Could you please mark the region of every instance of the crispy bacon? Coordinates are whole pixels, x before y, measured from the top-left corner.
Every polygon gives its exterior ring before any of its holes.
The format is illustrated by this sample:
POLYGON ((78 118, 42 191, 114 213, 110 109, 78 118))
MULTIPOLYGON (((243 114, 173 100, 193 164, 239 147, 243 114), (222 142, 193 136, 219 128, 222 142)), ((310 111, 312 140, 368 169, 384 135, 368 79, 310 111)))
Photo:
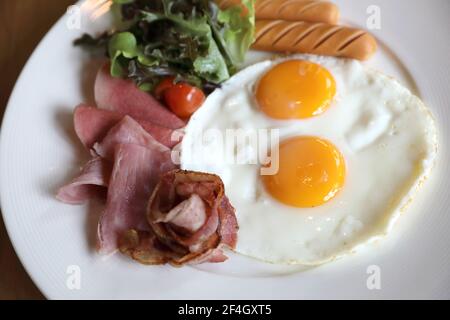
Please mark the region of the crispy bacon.
POLYGON ((197 264, 205 262, 221 262, 227 260, 222 249, 227 248, 234 248, 236 244, 238 227, 234 209, 225 195, 223 183, 217 175, 196 172, 179 170, 174 170, 163 174, 150 199, 147 211, 147 219, 151 230, 146 232, 131 230, 124 234, 120 242, 120 248, 121 252, 144 264, 154 264, 169 263, 175 266, 181 266, 185 264, 197 264))

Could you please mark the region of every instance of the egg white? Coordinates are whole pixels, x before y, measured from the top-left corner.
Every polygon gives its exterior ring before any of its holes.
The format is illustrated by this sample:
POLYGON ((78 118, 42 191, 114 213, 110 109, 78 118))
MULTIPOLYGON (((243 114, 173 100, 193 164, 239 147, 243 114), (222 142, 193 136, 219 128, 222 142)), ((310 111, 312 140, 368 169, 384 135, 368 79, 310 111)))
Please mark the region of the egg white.
POLYGON ((237 252, 271 263, 318 265, 353 251, 356 247, 387 233, 399 215, 400 209, 407 204, 422 180, 426 178, 432 168, 437 150, 436 129, 432 116, 421 100, 396 81, 353 60, 306 55, 296 55, 258 63, 241 71, 210 95, 202 107, 193 115, 185 129, 185 136, 181 144, 181 168, 216 173, 223 179, 227 194, 236 210, 239 226, 237 252), (236 165, 225 162, 224 153, 231 152, 244 158, 252 155, 251 145, 243 146, 230 150, 224 150, 214 134, 207 137, 201 136, 208 128, 225 135, 226 129, 237 129, 252 130, 267 128, 279 128, 281 140, 294 136, 317 136, 332 142, 344 156, 347 168, 345 185, 337 196, 323 205, 313 208, 297 208, 284 205, 273 198, 266 192, 260 180, 259 164, 236 165), (278 121, 268 117, 260 111, 254 97, 255 86, 263 74, 275 65, 287 59, 297 59, 310 60, 323 66, 332 74, 336 82, 337 94, 329 110, 314 118, 299 120, 278 121))

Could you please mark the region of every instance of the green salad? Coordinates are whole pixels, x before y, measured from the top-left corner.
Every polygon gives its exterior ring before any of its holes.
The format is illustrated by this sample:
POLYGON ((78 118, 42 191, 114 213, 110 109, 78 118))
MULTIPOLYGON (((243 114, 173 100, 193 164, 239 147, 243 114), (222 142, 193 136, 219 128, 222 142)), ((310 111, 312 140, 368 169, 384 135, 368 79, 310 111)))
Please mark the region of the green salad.
POLYGON ((111 62, 111 74, 116 77, 130 78, 143 90, 150 91, 166 77, 174 77, 175 81, 185 82, 202 89, 207 92, 218 86, 236 72, 253 40, 255 23, 254 10, 254 0, 242 0, 242 6, 235 6, 221 11, 214 1, 202 0, 114 0, 114 5, 122 21, 128 26, 119 31, 107 32, 95 38, 86 34, 76 40, 74 44, 90 47, 104 48, 111 62))

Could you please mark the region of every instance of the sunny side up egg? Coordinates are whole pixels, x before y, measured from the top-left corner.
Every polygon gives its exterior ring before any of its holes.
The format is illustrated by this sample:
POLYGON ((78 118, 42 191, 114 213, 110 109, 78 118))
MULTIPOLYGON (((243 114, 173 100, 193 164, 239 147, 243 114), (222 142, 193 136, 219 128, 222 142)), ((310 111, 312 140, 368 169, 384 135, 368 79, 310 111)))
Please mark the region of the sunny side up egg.
POLYGON ((419 185, 428 175, 433 165, 437 148, 435 124, 429 111, 420 100, 396 81, 353 60, 305 55, 297 55, 258 63, 241 71, 210 95, 202 107, 194 114, 186 127, 180 155, 181 168, 216 173, 223 179, 227 194, 235 208, 239 224, 237 252, 268 262, 277 263, 315 265, 326 262, 350 252, 360 245, 386 234, 419 185), (277 128, 278 143, 274 146, 267 143, 256 144, 252 134, 269 131, 277 128), (248 133, 248 139, 236 139, 231 147, 227 135, 248 133), (269 168, 277 158, 277 171, 262 175, 262 168, 269 168), (266 147, 265 158, 261 156, 261 146, 266 147))

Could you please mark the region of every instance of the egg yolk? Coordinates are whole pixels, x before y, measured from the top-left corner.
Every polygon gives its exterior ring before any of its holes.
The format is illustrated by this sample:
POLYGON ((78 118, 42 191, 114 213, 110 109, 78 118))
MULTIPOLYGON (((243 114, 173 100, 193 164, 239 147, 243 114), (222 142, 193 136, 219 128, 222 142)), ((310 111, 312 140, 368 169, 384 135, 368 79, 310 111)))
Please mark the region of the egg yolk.
POLYGON ((267 72, 261 79, 258 84, 256 91, 256 99, 262 111, 271 118, 280 119, 302 119, 312 117, 323 113, 330 105, 336 91, 336 87, 334 79, 330 73, 319 65, 308 61, 298 60, 290 60, 277 65, 267 72))
POLYGON ((279 161, 278 172, 274 175, 263 175, 262 180, 266 189, 272 197, 287 205, 304 208, 322 205, 334 197, 343 186, 345 178, 345 162, 343 156, 335 146, 328 141, 315 137, 304 136, 300 137, 293 137, 281 142, 279 146, 279 161))

